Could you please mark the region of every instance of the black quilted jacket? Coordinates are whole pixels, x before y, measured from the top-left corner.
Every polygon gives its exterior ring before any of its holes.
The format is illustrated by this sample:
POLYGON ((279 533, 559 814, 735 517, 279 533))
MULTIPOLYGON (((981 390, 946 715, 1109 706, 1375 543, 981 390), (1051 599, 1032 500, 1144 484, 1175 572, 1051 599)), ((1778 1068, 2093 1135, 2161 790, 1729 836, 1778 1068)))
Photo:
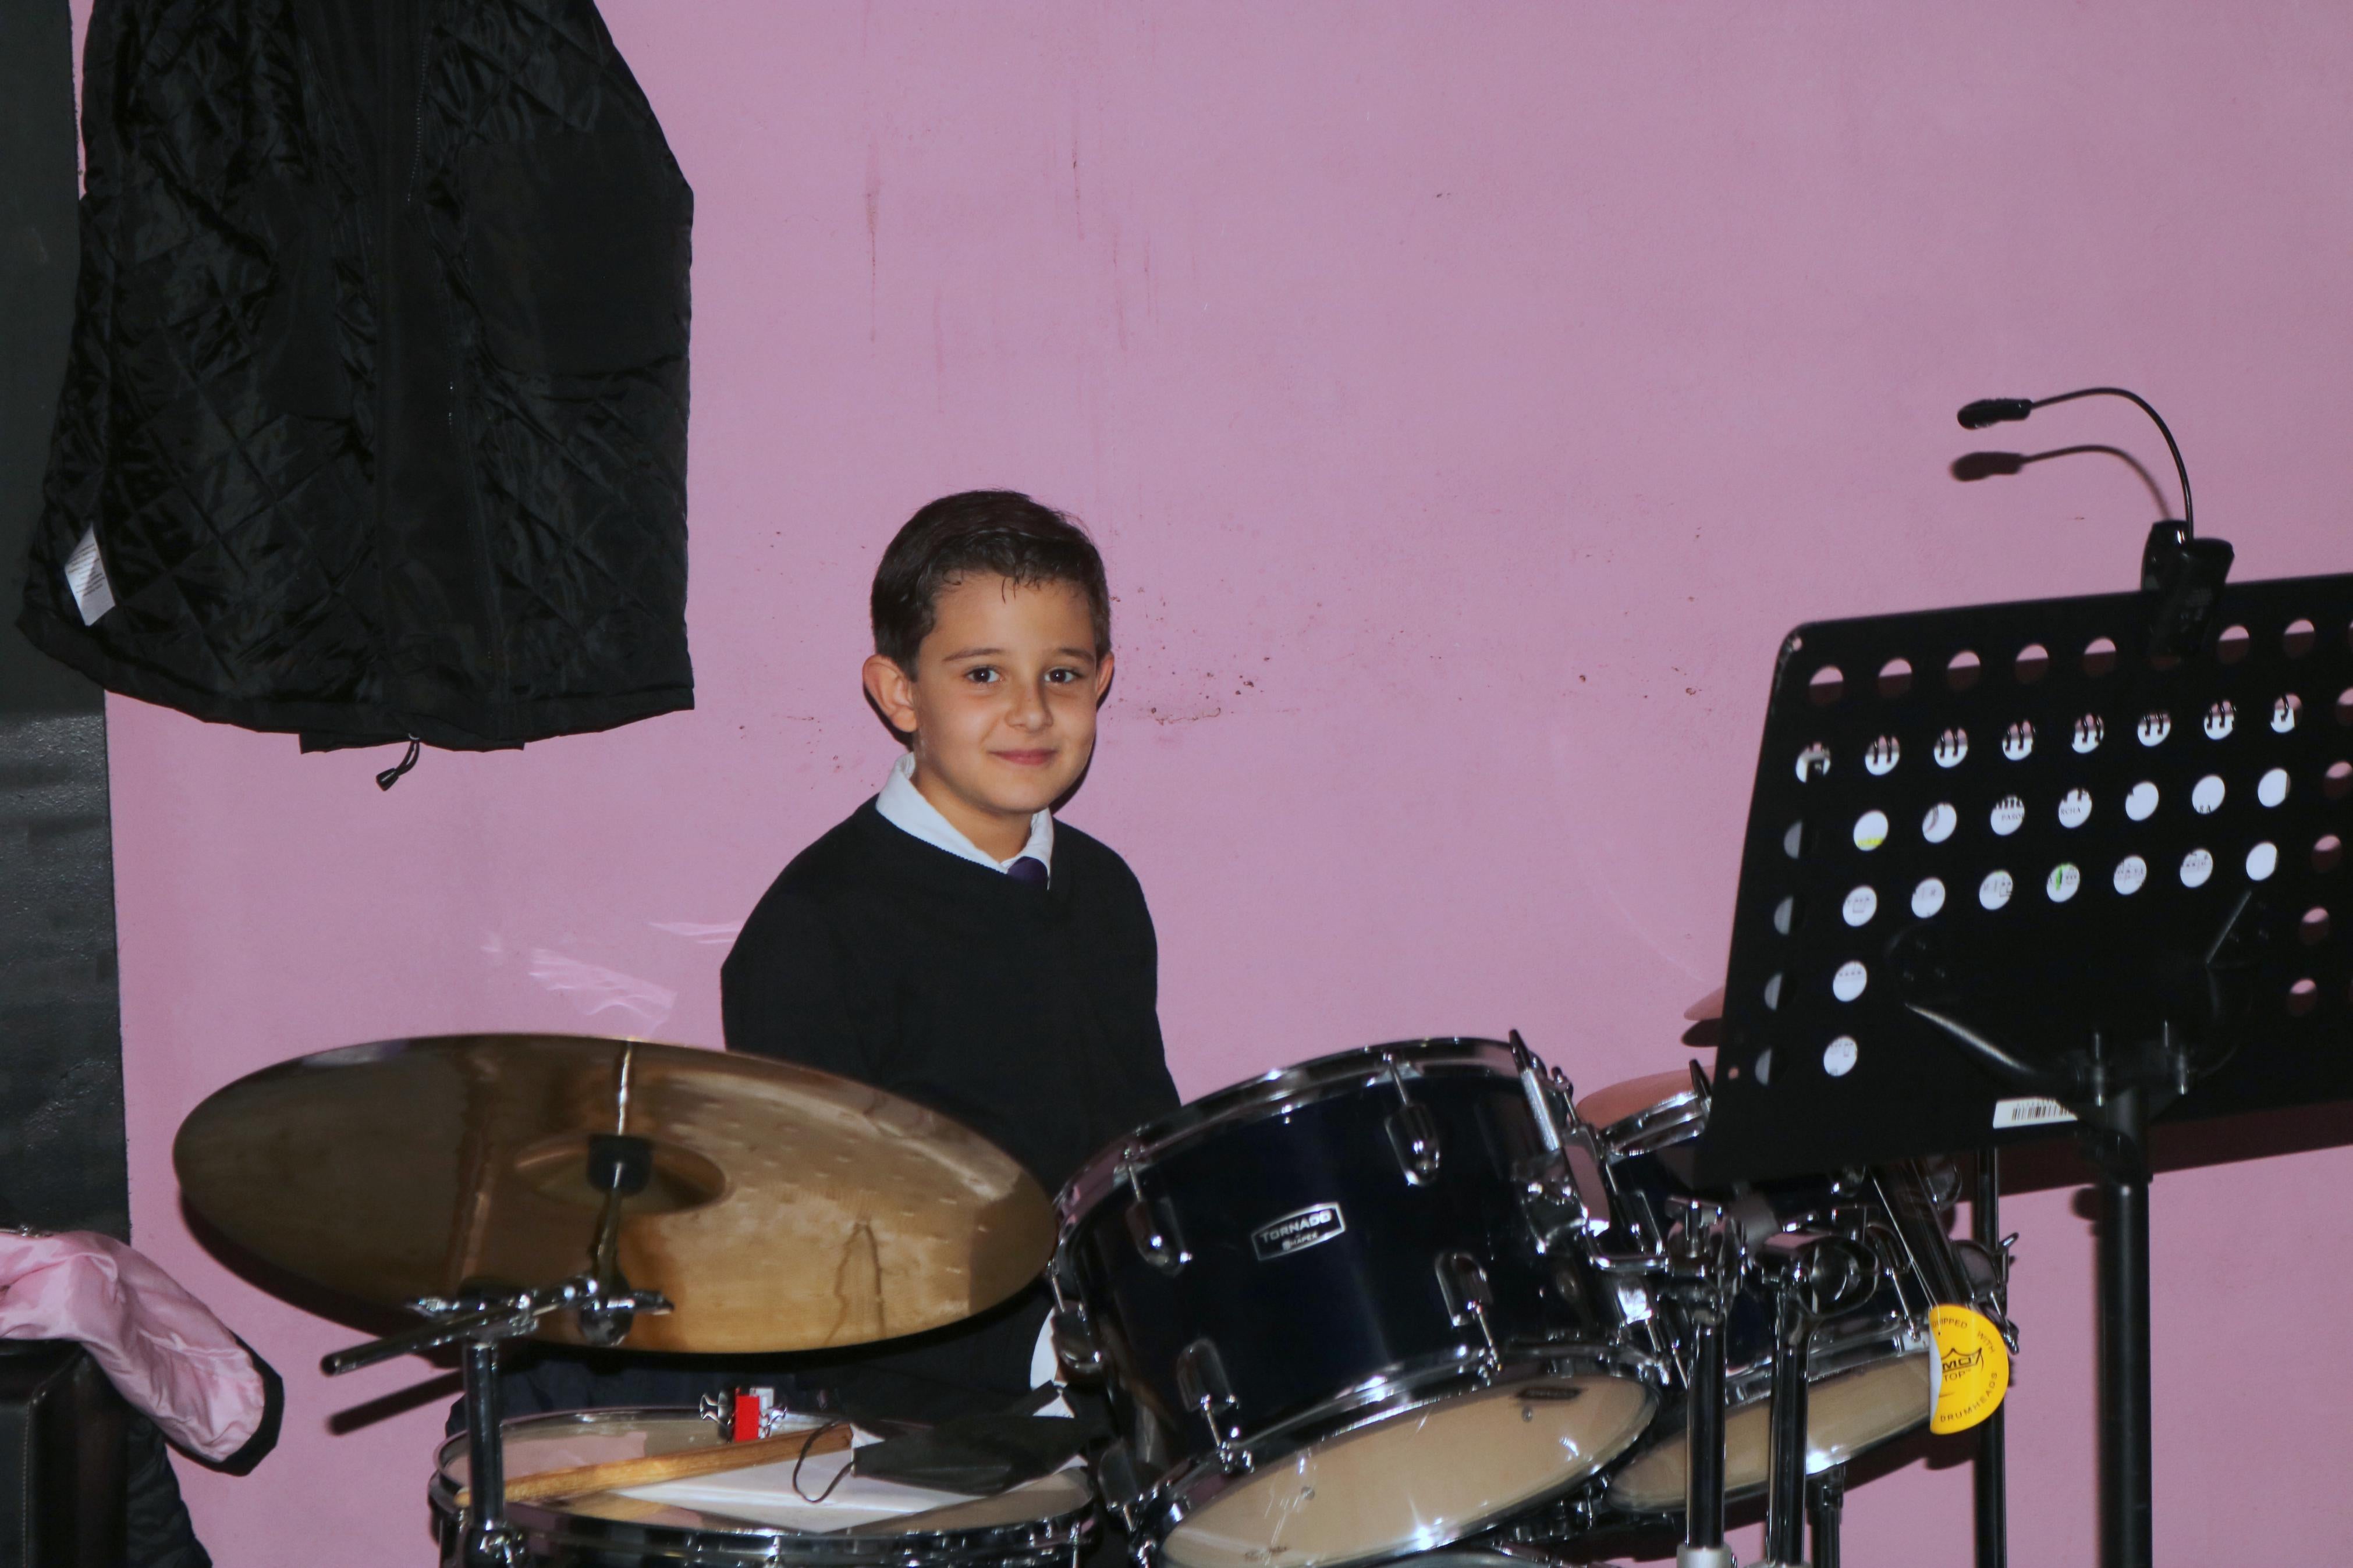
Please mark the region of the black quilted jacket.
POLYGON ((20 626, 40 647, 115 690, 251 729, 302 731, 309 746, 399 740, 477 749, 602 728, 692 705, 685 629, 690 193, 649 108, 589 0, 97 0, 85 56, 86 186, 76 329, 20 626), (70 553, 93 529, 114 605, 88 626, 66 576, 70 553))

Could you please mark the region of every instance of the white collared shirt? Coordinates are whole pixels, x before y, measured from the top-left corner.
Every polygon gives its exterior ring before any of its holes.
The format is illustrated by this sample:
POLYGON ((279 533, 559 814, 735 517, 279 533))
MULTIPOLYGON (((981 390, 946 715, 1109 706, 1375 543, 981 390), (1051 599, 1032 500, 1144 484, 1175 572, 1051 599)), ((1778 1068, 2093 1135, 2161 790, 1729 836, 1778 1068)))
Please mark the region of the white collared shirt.
POLYGON ((877 811, 886 821, 921 841, 962 858, 1003 873, 1018 859, 1027 857, 1039 860, 1051 873, 1054 826, 1051 810, 1041 809, 1032 814, 1029 841, 1016 856, 1000 862, 977 847, 926 799, 913 783, 915 762, 913 752, 902 752, 895 761, 876 801, 877 811))

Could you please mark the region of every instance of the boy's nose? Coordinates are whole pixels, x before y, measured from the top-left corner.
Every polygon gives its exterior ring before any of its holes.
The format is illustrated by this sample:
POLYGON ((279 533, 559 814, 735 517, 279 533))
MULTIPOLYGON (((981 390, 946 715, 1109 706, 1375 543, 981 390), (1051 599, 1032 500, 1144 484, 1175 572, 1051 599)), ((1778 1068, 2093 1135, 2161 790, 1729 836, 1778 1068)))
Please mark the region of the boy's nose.
POLYGON ((1019 687, 1009 719, 1016 725, 1028 729, 1043 728, 1050 720, 1050 710, 1042 690, 1037 686, 1025 684, 1019 687))

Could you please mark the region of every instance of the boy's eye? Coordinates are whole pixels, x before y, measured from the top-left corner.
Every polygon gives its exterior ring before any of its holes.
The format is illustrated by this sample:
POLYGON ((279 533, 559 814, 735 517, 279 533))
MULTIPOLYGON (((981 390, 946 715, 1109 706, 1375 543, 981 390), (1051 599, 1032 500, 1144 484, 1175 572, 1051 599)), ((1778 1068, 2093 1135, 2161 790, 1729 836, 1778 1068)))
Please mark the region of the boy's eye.
POLYGON ((976 667, 965 671, 965 679, 978 684, 986 684, 994 683, 998 678, 998 673, 994 667, 976 667))
POLYGON ((1059 667, 1048 672, 1047 678, 1049 681, 1057 684, 1068 684, 1077 681, 1081 677, 1079 671, 1067 667, 1059 667))

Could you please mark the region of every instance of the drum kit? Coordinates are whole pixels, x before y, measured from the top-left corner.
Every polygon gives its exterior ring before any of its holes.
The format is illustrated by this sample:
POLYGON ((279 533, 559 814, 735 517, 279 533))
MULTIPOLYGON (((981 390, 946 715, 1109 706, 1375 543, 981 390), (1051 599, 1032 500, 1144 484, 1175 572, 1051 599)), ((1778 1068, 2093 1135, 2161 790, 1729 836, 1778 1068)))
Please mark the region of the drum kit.
POLYGON ((1812 1562, 1833 1568, 1847 1462, 1928 1424, 1940 1383, 1932 1313, 1957 1305, 2007 1325, 2001 1255, 1949 1234, 1957 1183, 1940 1162, 1915 1162, 1712 1190, 1694 1184, 1691 1154, 1709 1116, 1709 1081, 1697 1067, 1582 1096, 1518 1039, 1417 1039, 1323 1057, 1209 1095, 1114 1142, 1050 1199, 1010 1158, 948 1119, 867 1086, 764 1058, 568 1036, 470 1036, 388 1041, 299 1058, 237 1080, 205 1101, 181 1129, 174 1158, 187 1203, 229 1242, 320 1287, 423 1316, 423 1326, 326 1359, 330 1373, 446 1344, 463 1350, 470 1428, 444 1447, 427 1489, 448 1565, 783 1564, 794 1568, 926 1568, 1071 1563, 1117 1536, 1144 1568, 1351 1568, 1422 1557, 1426 1568, 1581 1562, 1681 1538, 1680 1563, 1727 1568, 1725 1505, 1766 1496, 1768 1559, 1812 1562), (864 1475, 838 1417, 786 1411, 752 1431, 693 1410, 598 1410, 500 1420, 498 1355, 512 1338, 712 1354, 858 1346, 960 1321, 1029 1288, 1043 1273, 1060 1383, 1108 1412, 1108 1435, 1067 1466, 978 1496, 864 1475))

